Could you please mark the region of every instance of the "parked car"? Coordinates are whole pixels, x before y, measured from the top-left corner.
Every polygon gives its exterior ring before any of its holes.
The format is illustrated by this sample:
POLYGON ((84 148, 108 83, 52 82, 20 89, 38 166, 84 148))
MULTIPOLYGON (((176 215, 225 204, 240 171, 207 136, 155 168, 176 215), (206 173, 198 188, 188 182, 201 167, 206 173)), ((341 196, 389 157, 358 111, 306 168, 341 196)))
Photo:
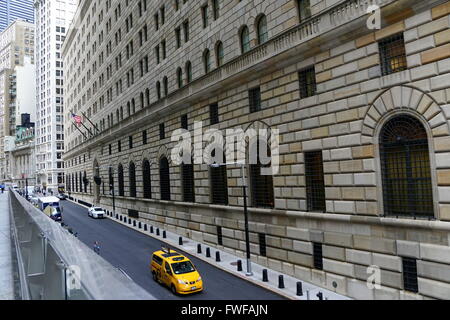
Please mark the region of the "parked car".
POLYGON ((88 216, 92 217, 93 218, 100 219, 105 217, 106 215, 106 214, 105 210, 99 207, 93 207, 88 209, 88 216))

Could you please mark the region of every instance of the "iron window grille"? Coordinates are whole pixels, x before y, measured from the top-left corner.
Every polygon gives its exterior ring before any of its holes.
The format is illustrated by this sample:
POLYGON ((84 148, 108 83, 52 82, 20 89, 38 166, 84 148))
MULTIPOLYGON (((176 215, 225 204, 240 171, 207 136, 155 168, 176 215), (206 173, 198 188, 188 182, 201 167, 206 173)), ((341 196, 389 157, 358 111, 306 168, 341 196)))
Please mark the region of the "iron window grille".
POLYGON ((143 163, 143 188, 144 198, 147 199, 151 199, 151 168, 150 164, 148 160, 145 160, 143 163))
POLYGON ((132 218, 138 219, 139 217, 139 212, 137 210, 129 209, 128 210, 128 215, 131 219, 132 218))
POLYGON ((259 233, 258 236, 259 240, 260 254, 261 256, 265 257, 267 256, 266 243, 266 234, 262 233, 259 233))
POLYGON ((218 104, 216 103, 212 104, 211 104, 209 109, 210 113, 210 124, 213 125, 219 123, 219 119, 218 104))
POLYGON ((183 194, 183 201, 186 202, 195 202, 195 198, 194 177, 194 168, 193 164, 182 164, 181 167, 182 174, 183 194))
POLYGON ((313 66, 299 72, 300 95, 302 99, 310 97, 316 95, 317 89, 316 82, 315 67, 313 66))
POLYGON ((250 111, 251 113, 260 111, 261 109, 261 94, 260 87, 256 88, 254 88, 250 90, 249 91, 249 101, 250 111))
POLYGON ((129 136, 129 149, 133 149, 133 137, 131 136, 129 136))
POLYGON ((124 179, 123 166, 120 164, 118 167, 118 180, 119 196, 124 196, 124 179))
MULTIPOLYGON (((263 165, 260 160, 260 147, 262 141, 258 140, 256 149, 257 155, 257 164, 250 164, 250 175, 252 202, 254 207, 265 208, 273 208, 274 206, 273 175, 265 175, 261 174, 261 168, 270 168, 271 164, 267 164, 263 165)), ((267 149, 267 157, 271 156, 270 150, 270 146, 264 144, 267 149)))
POLYGON ((404 290, 412 292, 417 293, 419 292, 418 283, 417 267, 417 263, 416 259, 403 257, 402 260, 403 272, 404 290))
POLYGON ((211 179, 212 201, 213 204, 224 205, 228 205, 228 190, 227 171, 227 167, 224 165, 216 167, 211 167, 210 169, 211 179))
POLYGON ((326 210, 325 190, 323 166, 322 151, 317 151, 315 152, 309 152, 305 153, 305 174, 306 186, 307 208, 308 211, 312 211, 325 212, 326 210))
POLYGON ((383 76, 398 72, 403 71, 407 69, 407 64, 405 48, 404 39, 403 33, 401 33, 385 39, 379 42, 379 48, 381 64, 382 74, 383 76))
POLYGON ((121 142, 119 139, 118 144, 118 152, 121 152, 121 142))
POLYGON ((323 261, 322 244, 320 243, 315 243, 314 241, 313 246, 313 262, 314 268, 319 270, 323 270, 323 261))
POLYGON ((134 163, 132 161, 129 166, 129 173, 130 191, 130 197, 136 197, 137 193, 136 192, 136 168, 134 163))
POLYGON ((218 243, 219 245, 223 245, 223 239, 222 228, 221 226, 217 226, 217 231, 218 243))
POLYGON ((170 184, 170 173, 169 164, 167 158, 163 157, 160 161, 160 188, 161 200, 171 201, 170 184))
POLYGON ((393 118, 385 124, 380 133, 380 152, 383 188, 384 214, 391 216, 399 216, 426 217, 430 218, 434 217, 431 172, 427 134, 423 126, 419 120, 407 115, 401 115, 393 118))

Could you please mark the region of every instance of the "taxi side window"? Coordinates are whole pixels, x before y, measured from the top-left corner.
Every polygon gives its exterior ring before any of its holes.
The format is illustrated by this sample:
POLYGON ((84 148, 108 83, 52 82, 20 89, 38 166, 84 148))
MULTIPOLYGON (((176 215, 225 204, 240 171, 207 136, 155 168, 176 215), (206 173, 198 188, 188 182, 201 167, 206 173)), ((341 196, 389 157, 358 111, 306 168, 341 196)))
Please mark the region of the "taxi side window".
POLYGON ((165 265, 165 269, 167 273, 171 272, 170 266, 166 261, 165 265))
POLYGON ((162 260, 163 262, 162 258, 159 257, 155 255, 153 255, 153 259, 157 264, 162 265, 162 260))

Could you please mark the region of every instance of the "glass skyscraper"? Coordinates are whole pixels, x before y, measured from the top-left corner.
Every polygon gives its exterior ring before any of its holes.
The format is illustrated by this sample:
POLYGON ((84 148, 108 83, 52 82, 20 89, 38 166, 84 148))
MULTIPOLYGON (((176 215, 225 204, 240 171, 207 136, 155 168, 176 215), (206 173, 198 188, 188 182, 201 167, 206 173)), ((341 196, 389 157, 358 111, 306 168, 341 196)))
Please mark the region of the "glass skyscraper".
POLYGON ((34 7, 33 0, 0 0, 0 32, 2 32, 13 22, 17 19, 22 19, 29 22, 34 23, 34 7))

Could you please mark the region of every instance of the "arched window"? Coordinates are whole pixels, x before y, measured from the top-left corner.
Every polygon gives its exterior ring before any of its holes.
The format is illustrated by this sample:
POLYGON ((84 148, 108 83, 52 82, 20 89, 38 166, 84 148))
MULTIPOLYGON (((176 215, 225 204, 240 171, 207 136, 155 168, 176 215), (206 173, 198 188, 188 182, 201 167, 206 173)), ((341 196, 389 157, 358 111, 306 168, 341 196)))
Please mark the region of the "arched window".
POLYGON ((271 155, 269 146, 266 141, 258 139, 256 147, 250 147, 249 152, 257 155, 256 159, 256 163, 251 163, 249 167, 250 173, 250 184, 252 200, 252 204, 254 207, 267 208, 274 208, 273 175, 268 175, 263 172, 262 173, 262 169, 269 169, 271 165, 266 163, 259 157, 261 156, 260 151, 261 148, 266 148, 267 152, 265 156, 269 159, 271 155))
POLYGON ((185 68, 186 76, 187 83, 193 82, 192 81, 192 65, 190 61, 189 60, 186 64, 185 68))
POLYGON ((170 185, 170 174, 169 165, 168 161, 166 157, 162 157, 160 161, 160 190, 161 200, 165 200, 169 201, 171 200, 170 185))
POLYGON ((220 41, 219 41, 216 46, 216 59, 217 67, 219 67, 223 65, 224 61, 224 52, 223 43, 220 41))
POLYGON ((131 105, 129 101, 127 103, 127 115, 130 116, 131 114, 131 105))
POLYGON ((124 196, 124 179, 123 166, 120 164, 119 163, 118 170, 118 180, 119 196, 124 196))
POLYGON ((131 101, 132 113, 134 114, 136 111, 135 101, 134 97, 131 101))
POLYGON ((211 70, 211 59, 210 52, 207 48, 204 52, 203 57, 204 71, 205 73, 209 73, 211 70))
POLYGON ((164 96, 167 97, 168 95, 168 78, 166 77, 164 77, 163 80, 164 96))
POLYGON ((183 85, 183 77, 182 70, 183 69, 179 68, 177 70, 177 78, 178 88, 181 88, 183 85))
POLYGON ((137 195, 136 190, 136 168, 134 163, 132 161, 129 165, 129 187, 130 197, 134 197, 134 199, 137 195))
POLYGON ((383 186, 384 215, 423 217, 434 217, 431 172, 429 155, 428 138, 425 128, 419 120, 409 115, 398 115, 389 120, 383 127, 380 133, 379 143, 383 186))
POLYGON ((183 190, 183 201, 186 202, 195 202, 195 198, 194 177, 194 168, 193 164, 182 164, 181 167, 182 182, 183 190))
POLYGON ((144 94, 142 91, 140 94, 140 100, 141 108, 142 110, 145 106, 144 94))
POLYGON ((120 118, 122 121, 124 117, 123 112, 123 108, 121 105, 120 110, 120 118))
POLYGON ((118 122, 120 119, 120 113, 118 108, 116 111, 116 116, 118 122))
POLYGON ((250 46, 250 39, 249 30, 247 26, 244 26, 241 31, 240 36, 241 49, 242 53, 246 53, 246 52, 250 51, 251 47, 250 46))
POLYGON ((150 164, 148 160, 145 160, 144 159, 142 168, 143 172, 143 192, 144 198, 149 199, 151 199, 152 198, 151 193, 151 168, 150 164))
POLYGON ((161 85, 159 81, 156 84, 156 89, 157 99, 160 100, 161 98, 161 85))
POLYGON ((262 44, 266 42, 268 39, 267 19, 267 18, 264 15, 260 17, 257 24, 258 40, 258 44, 262 44))

